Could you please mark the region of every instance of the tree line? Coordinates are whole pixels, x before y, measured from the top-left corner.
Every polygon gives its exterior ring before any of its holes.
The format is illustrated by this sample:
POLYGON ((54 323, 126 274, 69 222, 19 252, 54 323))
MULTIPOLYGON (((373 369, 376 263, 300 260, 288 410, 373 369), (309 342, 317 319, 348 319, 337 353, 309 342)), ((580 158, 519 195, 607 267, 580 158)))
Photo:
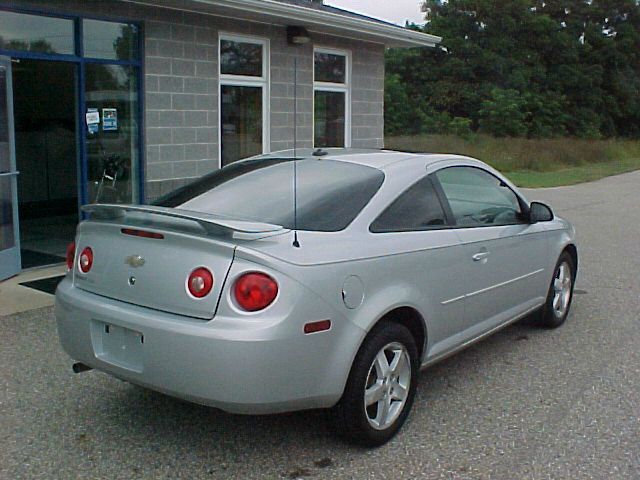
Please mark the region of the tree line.
POLYGON ((584 138, 640 137, 640 0, 425 0, 423 7, 427 24, 408 26, 444 38, 435 49, 388 50, 386 59, 385 128, 387 135, 430 133, 466 135, 474 131, 499 136, 542 138, 569 136, 584 138))

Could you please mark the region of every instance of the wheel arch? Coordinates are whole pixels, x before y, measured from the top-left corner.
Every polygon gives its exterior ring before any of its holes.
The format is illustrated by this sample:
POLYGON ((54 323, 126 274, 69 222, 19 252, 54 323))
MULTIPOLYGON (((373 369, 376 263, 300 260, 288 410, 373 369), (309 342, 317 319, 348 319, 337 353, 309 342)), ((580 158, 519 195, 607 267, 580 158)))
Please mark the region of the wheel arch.
POLYGON ((415 340, 418 351, 418 355, 421 362, 427 349, 428 336, 426 322, 422 314, 416 308, 406 305, 401 306, 395 306, 387 311, 374 321, 371 324, 359 346, 356 352, 360 350, 367 338, 376 327, 386 322, 396 323, 407 328, 415 340))
POLYGON ((567 245, 564 247, 563 252, 567 252, 571 257, 573 262, 575 271, 574 274, 576 274, 578 270, 578 257, 577 248, 575 244, 571 243, 567 245))

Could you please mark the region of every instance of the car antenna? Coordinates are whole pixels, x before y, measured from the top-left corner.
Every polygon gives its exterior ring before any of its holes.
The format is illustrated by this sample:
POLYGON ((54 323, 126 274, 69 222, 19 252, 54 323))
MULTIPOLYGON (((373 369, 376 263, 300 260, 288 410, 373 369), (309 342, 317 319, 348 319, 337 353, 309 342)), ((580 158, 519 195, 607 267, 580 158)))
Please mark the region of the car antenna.
POLYGON ((294 211, 294 234, 293 247, 300 248, 300 244, 298 240, 297 223, 297 76, 298 72, 297 65, 297 56, 294 56, 294 115, 293 119, 294 125, 294 130, 293 134, 294 138, 293 153, 294 153, 293 166, 294 171, 293 180, 293 189, 294 211))

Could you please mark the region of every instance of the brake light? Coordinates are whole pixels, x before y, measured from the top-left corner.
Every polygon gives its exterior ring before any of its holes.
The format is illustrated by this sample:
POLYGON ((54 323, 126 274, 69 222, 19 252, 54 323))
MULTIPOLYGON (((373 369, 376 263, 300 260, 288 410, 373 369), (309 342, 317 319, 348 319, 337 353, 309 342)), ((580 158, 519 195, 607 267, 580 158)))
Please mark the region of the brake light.
POLYGON ((187 289, 192 296, 196 298, 202 298, 208 295, 213 288, 214 280, 212 273, 208 269, 201 267, 192 271, 187 280, 187 289))
POLYGON ((66 260, 67 270, 71 270, 73 268, 73 264, 75 255, 75 246, 76 248, 75 242, 72 242, 67 246, 66 251, 66 260))
POLYGON ((136 229, 122 228, 121 233, 128 235, 141 237, 145 238, 156 239, 164 239, 164 235, 159 233, 141 230, 136 229))
POLYGON ((269 306, 275 299, 278 293, 278 286, 274 279, 264 273, 252 272, 242 275, 236 282, 234 288, 235 299, 238 305, 243 309, 247 311, 253 312, 261 310, 269 306))
POLYGON ((85 247, 80 255, 78 262, 80 270, 84 273, 88 273, 92 267, 94 258, 92 250, 90 247, 85 247))

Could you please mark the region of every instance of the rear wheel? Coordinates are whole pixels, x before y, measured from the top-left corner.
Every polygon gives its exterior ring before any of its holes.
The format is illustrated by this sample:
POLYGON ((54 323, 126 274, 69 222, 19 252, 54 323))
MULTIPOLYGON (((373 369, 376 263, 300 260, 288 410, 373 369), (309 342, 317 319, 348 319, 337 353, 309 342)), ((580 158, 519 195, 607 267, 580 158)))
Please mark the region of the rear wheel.
POLYGON ((396 434, 408 416, 415 395, 418 372, 418 354, 414 339, 409 331, 401 325, 385 322, 373 330, 364 342, 354 361, 343 397, 333 412, 334 425, 341 436, 350 442, 368 446, 376 446, 384 444, 396 434))
POLYGON ((573 295, 575 276, 575 268, 572 257, 566 252, 563 252, 556 265, 545 305, 540 320, 540 325, 549 328, 556 328, 562 325, 565 321, 569 312, 573 295))

